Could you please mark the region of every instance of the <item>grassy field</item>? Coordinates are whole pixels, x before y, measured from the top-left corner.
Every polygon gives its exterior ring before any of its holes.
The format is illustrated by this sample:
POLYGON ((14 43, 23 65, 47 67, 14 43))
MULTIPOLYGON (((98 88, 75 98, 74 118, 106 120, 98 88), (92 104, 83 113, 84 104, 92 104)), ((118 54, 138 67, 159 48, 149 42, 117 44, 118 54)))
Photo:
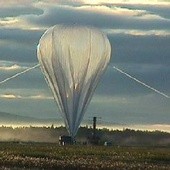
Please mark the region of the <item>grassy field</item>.
POLYGON ((110 146, 112 147, 98 146, 59 146, 55 144, 43 143, 16 143, 2 142, 0 145, 0 169, 32 169, 36 170, 43 169, 68 169, 73 170, 80 169, 101 169, 105 170, 110 169, 119 169, 123 170, 134 169, 155 169, 159 170, 164 169, 170 170, 170 148, 156 147, 118 147, 110 146))

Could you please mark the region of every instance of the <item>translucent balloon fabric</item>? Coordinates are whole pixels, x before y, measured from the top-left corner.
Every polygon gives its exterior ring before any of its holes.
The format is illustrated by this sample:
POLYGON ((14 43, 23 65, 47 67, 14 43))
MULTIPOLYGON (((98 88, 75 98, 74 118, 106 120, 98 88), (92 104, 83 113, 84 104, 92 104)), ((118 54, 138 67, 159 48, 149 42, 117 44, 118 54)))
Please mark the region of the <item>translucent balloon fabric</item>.
POLYGON ((53 93, 55 99, 60 109, 65 122, 66 127, 69 133, 73 137, 75 137, 81 122, 84 114, 91 99, 100 77, 103 73, 110 59, 110 55, 111 51, 110 43, 105 34, 96 29, 87 27, 79 26, 75 26, 57 25, 50 28, 44 33, 39 42, 37 53, 41 68, 50 87, 53 93))

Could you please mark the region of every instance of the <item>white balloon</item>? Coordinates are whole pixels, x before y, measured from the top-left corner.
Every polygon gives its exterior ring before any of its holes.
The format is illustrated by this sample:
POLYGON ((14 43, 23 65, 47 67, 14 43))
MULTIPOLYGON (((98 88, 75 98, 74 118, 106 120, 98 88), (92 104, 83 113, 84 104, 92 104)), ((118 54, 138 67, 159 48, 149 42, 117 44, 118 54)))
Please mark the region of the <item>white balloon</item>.
POLYGON ((56 26, 49 28, 43 35, 40 40, 38 45, 37 50, 38 59, 40 63, 42 71, 53 93, 55 99, 59 107, 65 122, 65 124, 70 136, 75 137, 88 105, 92 97, 94 91, 101 76, 105 70, 109 62, 110 58, 111 49, 109 41, 105 34, 94 28, 85 27, 81 26, 76 26, 56 25, 56 26))

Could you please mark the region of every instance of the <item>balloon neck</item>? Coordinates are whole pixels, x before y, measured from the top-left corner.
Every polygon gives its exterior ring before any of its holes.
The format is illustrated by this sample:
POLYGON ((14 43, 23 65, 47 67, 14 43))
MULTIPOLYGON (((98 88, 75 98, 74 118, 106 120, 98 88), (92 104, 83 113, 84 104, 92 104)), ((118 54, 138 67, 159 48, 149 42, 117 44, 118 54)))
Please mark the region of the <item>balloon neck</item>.
POLYGON ((75 143, 76 145, 76 141, 75 137, 71 137, 72 139, 73 146, 75 143))

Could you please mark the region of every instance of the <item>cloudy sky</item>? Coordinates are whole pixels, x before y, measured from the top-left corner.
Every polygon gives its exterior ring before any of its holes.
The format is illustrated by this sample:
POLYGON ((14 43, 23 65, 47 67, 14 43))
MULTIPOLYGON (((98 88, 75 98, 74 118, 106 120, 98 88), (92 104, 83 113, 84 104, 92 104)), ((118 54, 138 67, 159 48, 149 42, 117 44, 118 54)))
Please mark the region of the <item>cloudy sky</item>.
MULTIPOLYGON (((112 52, 111 61, 108 68, 98 86, 86 113, 84 120, 88 119, 94 115, 100 117, 105 122, 113 122, 119 124, 159 124, 170 125, 170 99, 164 97, 148 89, 125 76, 113 69, 113 66, 120 68, 144 82, 170 96, 170 4, 169 0, 120 0, 118 4, 116 0, 25 0, 9 0, 7 1, 0 1, 0 81, 1 81, 38 63, 36 52, 38 41, 45 30, 54 25, 63 23, 87 25, 93 26, 103 30, 108 35, 112 48, 112 52)), ((50 91, 39 68, 37 68, 12 80, 0 85, 0 112, 5 112, 25 116, 29 116, 41 118, 61 118, 58 109, 50 91)))

